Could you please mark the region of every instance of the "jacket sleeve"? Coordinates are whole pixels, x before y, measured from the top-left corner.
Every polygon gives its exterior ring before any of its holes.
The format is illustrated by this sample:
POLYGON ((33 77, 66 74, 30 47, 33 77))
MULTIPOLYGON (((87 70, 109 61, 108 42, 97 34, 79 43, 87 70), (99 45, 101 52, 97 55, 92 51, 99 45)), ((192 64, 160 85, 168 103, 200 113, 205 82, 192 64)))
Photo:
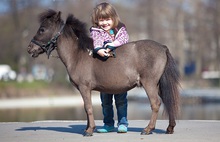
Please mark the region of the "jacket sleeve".
POLYGON ((113 42, 116 47, 122 45, 126 43, 128 43, 129 39, 129 36, 125 27, 121 27, 116 35, 114 42, 113 42))
POLYGON ((90 35, 93 40, 93 42, 94 48, 101 47, 102 47, 104 42, 104 38, 102 37, 100 32, 99 31, 91 30, 90 33, 90 35))

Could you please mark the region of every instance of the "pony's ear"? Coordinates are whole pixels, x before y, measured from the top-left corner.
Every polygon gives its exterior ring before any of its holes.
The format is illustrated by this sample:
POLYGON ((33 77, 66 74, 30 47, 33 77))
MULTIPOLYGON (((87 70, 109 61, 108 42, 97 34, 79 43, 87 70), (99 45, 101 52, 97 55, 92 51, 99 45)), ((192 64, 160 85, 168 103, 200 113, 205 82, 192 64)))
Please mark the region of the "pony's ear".
POLYGON ((59 11, 55 16, 55 20, 58 21, 62 20, 61 19, 61 11, 59 11))

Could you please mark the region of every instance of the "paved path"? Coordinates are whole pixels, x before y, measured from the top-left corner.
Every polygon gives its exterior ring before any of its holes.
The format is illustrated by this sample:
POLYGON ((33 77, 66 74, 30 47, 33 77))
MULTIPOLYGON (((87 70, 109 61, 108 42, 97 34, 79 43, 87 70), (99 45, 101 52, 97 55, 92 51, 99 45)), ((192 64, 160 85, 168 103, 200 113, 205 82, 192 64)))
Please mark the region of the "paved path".
MULTIPOLYGON (((116 131, 114 132, 103 134, 96 133, 91 137, 84 137, 80 134, 82 134, 86 124, 86 121, 40 121, 25 123, 27 122, 18 122, 0 123, 0 141, 3 142, 220 142, 220 121, 210 120, 181 120, 177 121, 177 125, 175 129, 175 133, 171 135, 165 134, 165 131, 168 124, 168 120, 158 120, 157 123, 156 130, 150 135, 140 135, 140 132, 144 126, 148 123, 148 121, 140 120, 129 120, 129 126, 128 133, 124 134, 118 134, 116 131)), ((103 125, 101 119, 96 121, 97 128, 99 128, 103 125)))

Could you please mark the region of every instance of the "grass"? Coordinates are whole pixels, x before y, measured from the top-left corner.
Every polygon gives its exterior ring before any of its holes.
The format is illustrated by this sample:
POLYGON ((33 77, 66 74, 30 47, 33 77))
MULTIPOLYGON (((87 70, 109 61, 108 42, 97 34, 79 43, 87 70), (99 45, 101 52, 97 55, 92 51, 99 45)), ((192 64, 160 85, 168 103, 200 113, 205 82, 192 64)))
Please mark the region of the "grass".
POLYGON ((49 83, 51 82, 40 81, 26 82, 26 81, 19 83, 15 81, 10 81, 6 82, 0 81, 0 99, 3 98, 13 98, 30 97, 34 97, 53 96, 58 96, 67 95, 71 95, 75 93, 73 88, 70 84, 66 83, 57 82, 49 83), (69 85, 66 85, 67 84, 69 85))
POLYGON ((40 89, 47 88, 49 85, 49 83, 44 81, 36 81, 29 83, 31 82, 26 82, 26 81, 19 83, 15 81, 10 81, 4 82, 6 81, 0 81, 0 89, 6 89, 4 88, 12 87, 18 89, 40 89))

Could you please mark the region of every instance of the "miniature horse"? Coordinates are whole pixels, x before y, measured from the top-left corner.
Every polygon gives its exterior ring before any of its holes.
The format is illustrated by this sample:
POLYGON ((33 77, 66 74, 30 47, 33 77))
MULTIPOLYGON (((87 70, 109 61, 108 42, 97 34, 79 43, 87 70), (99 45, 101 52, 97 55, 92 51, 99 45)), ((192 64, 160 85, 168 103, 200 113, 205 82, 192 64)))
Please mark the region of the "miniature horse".
POLYGON ((39 55, 45 52, 49 57, 51 53, 55 48, 60 59, 66 67, 71 83, 78 89, 81 94, 84 104, 85 111, 87 115, 87 126, 83 136, 92 136, 95 126, 91 97, 91 91, 93 90, 113 94, 118 94, 129 90, 137 86, 142 86, 145 90, 148 96, 151 106, 152 111, 151 118, 148 125, 143 130, 140 134, 150 134, 155 128, 158 112, 162 101, 164 103, 165 109, 169 117, 169 124, 166 133, 171 134, 174 132, 175 120, 179 110, 179 92, 178 88, 179 84, 179 75, 174 60, 166 46, 151 40, 143 40, 131 42, 123 45, 116 49, 117 57, 115 58, 109 58, 106 60, 102 60, 91 54, 93 49, 93 40, 88 36, 85 23, 82 22, 77 19, 70 13, 65 22, 61 19, 61 12, 57 12, 53 10, 47 10, 41 14, 39 19, 41 24, 36 34, 31 41, 27 49, 28 53, 35 58, 39 55))

